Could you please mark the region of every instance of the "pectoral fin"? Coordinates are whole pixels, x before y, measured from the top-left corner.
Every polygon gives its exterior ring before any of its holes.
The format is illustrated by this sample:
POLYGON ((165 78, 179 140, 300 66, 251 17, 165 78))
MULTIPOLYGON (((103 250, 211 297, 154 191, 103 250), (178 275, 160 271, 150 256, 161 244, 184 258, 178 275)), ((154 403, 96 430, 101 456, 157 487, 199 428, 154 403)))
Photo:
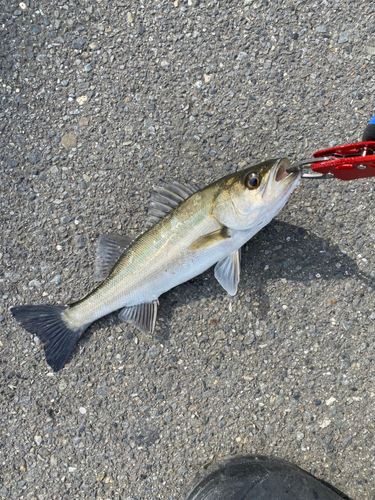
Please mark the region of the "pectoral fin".
POLYGON ((216 278, 223 287, 230 295, 234 296, 237 292, 237 287, 239 282, 240 276, 240 254, 241 250, 239 249, 231 254, 221 261, 217 263, 215 267, 214 274, 216 278))
POLYGON ((158 300, 154 300, 153 302, 149 303, 145 303, 129 307, 125 307, 119 314, 119 318, 123 321, 133 325, 139 330, 144 333, 152 333, 155 327, 156 318, 157 314, 157 310, 158 300))
POLYGON ((231 237, 230 234, 230 230, 224 226, 218 230, 208 234, 200 237, 191 244, 189 248, 191 250, 197 250, 215 245, 231 237))

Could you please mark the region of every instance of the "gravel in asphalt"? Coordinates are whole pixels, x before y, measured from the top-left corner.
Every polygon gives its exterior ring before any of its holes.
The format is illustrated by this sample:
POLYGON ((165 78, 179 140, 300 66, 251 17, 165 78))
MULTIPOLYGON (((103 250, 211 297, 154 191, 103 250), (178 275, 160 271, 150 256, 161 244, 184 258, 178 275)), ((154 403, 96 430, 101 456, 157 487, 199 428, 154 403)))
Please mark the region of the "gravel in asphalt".
POLYGON ((178 500, 198 470, 220 458, 243 453, 272 455, 291 461, 357 499, 374 499, 375 312, 374 308, 375 246, 374 179, 355 181, 302 181, 279 216, 247 244, 243 252, 241 280, 237 297, 229 297, 216 281, 211 270, 161 296, 155 335, 142 335, 113 315, 96 322, 87 332, 66 367, 56 375, 48 368, 40 341, 19 327, 9 313, 9 306, 41 303, 62 304, 83 297, 94 285, 92 277, 96 242, 100 234, 118 233, 136 236, 145 228, 151 185, 174 178, 200 186, 242 167, 274 157, 307 158, 316 150, 359 140, 374 109, 375 13, 372 1, 335 0, 306 2, 252 0, 212 1, 179 0, 15 1, 0 0, 1 17, 0 58, 1 107, 0 112, 0 354, 1 370, 0 435, 0 498, 46 499, 77 498, 143 500, 178 500))

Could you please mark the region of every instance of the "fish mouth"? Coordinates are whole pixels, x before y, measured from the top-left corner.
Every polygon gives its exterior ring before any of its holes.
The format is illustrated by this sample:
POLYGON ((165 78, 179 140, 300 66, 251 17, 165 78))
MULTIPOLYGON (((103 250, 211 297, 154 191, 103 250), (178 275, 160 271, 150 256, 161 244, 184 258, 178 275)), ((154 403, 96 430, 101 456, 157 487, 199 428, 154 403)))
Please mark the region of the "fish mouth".
POLYGON ((289 160, 285 159, 281 159, 279 163, 275 179, 276 182, 279 182, 288 177, 290 174, 287 170, 290 165, 290 164, 289 160))

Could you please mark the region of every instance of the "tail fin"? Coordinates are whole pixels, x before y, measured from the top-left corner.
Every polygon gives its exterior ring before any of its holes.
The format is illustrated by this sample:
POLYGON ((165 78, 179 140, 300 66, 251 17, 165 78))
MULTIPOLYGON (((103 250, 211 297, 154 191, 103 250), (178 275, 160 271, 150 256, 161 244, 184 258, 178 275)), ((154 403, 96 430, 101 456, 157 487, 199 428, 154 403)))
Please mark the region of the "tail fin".
POLYGON ((75 347, 78 340, 89 325, 85 325, 77 329, 73 330, 67 327, 63 319, 63 313, 69 306, 55 306, 43 305, 39 306, 25 305, 21 306, 12 307, 11 311, 16 320, 29 332, 38 336, 43 343, 47 362, 56 372, 62 369, 75 347))

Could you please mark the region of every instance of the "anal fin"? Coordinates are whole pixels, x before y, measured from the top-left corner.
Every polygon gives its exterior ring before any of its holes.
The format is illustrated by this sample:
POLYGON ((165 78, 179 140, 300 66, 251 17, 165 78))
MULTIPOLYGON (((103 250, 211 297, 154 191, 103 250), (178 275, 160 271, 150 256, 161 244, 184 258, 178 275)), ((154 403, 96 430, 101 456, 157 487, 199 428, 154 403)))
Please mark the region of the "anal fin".
POLYGON ((222 286, 227 292, 229 294, 233 296, 237 294, 237 288, 240 278, 240 255, 241 249, 238 250, 229 255, 224 259, 216 264, 214 272, 215 277, 222 286))
POLYGON ((125 250, 133 240, 133 238, 126 236, 113 234, 111 235, 102 235, 99 237, 96 255, 96 260, 94 266, 94 281, 102 281, 107 277, 117 261, 125 250))
POLYGON ((149 303, 145 303, 133 306, 126 307, 120 312, 119 317, 121 320, 126 322, 136 327, 137 329, 146 334, 154 331, 157 314, 157 310, 158 300, 154 300, 153 302, 149 303))

